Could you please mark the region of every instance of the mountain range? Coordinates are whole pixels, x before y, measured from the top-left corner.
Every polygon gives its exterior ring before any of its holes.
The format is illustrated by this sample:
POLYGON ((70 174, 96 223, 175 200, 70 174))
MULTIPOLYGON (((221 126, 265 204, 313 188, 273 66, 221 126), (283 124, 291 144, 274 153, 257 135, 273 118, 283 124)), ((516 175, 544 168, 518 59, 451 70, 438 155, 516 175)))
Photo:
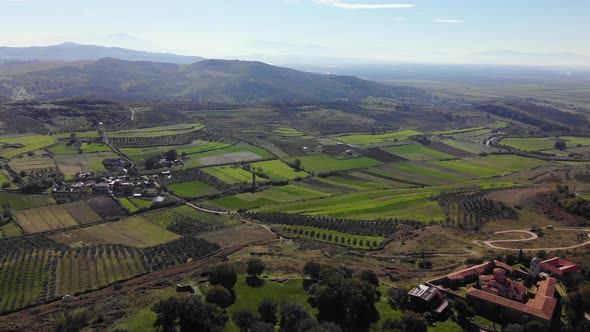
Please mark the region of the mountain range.
POLYGON ((45 100, 71 98, 97 98, 117 100, 217 102, 230 103, 253 103, 361 100, 370 96, 396 99, 427 95, 424 90, 409 87, 385 85, 349 76, 340 76, 308 73, 252 61, 226 60, 203 60, 190 64, 180 64, 140 61, 130 61, 112 58, 104 58, 96 61, 82 61, 67 63, 6 64, 0 67, 0 99, 11 100, 45 100))
POLYGON ((68 42, 57 45, 34 47, 0 47, 0 63, 25 62, 37 61, 38 62, 69 62, 85 60, 97 60, 108 57, 132 61, 145 61, 180 64, 191 64, 203 60, 203 57, 189 56, 185 56, 168 53, 159 53, 133 50, 115 47, 108 47, 93 45, 86 45, 68 42))

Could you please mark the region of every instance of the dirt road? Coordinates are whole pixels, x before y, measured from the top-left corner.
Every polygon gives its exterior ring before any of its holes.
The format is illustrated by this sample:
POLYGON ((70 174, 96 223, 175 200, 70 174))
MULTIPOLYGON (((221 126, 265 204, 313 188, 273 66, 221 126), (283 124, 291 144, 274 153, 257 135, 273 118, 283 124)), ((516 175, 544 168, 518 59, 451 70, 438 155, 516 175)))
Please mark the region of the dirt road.
MULTIPOLYGON (((535 233, 525 229, 523 230, 512 230, 500 231, 493 234, 525 233, 531 237, 524 239, 515 239, 493 240, 483 241, 479 240, 475 240, 472 242, 478 245, 483 246, 494 249, 504 250, 519 251, 519 248, 510 248, 497 245, 496 243, 515 243, 531 241, 539 239, 538 235, 535 233)), ((534 251, 543 250, 547 251, 566 250, 573 249, 590 245, 590 240, 583 243, 565 247, 555 247, 533 248, 522 249, 525 251, 534 251)), ((590 229, 580 228, 555 228, 555 230, 569 231, 586 232, 590 231, 590 229)), ((590 238, 590 233, 589 232, 588 237, 590 238)))

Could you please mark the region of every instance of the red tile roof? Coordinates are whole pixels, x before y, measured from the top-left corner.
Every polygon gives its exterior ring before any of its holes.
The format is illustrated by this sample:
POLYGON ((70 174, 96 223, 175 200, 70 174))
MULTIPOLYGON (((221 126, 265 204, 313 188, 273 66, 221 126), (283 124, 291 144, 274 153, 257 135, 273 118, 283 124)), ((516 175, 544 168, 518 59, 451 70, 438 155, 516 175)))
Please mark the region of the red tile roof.
POLYGON ((541 266, 543 269, 555 274, 561 276, 566 272, 577 272, 581 270, 580 266, 572 262, 566 260, 559 257, 555 257, 541 262, 541 266))
POLYGON ((499 305, 507 307, 517 311, 549 321, 552 317, 558 300, 553 296, 557 282, 554 278, 548 278, 539 283, 538 290, 535 298, 530 300, 525 304, 472 288, 468 290, 467 295, 499 305))
MULTIPOLYGON (((464 279, 470 276, 473 276, 483 274, 483 273, 490 263, 491 262, 485 262, 485 263, 467 268, 463 270, 447 275, 448 278, 452 280, 457 280, 464 279)), ((504 263, 494 260, 494 264, 496 267, 500 267, 510 272, 514 271, 512 267, 504 263)))

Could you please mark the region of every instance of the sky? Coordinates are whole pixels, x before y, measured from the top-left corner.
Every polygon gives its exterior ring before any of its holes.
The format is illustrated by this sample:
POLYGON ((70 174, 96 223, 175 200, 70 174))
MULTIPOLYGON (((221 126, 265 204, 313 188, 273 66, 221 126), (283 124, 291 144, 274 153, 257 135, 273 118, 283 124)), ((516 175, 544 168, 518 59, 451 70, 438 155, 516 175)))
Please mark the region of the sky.
POLYGON ((267 57, 364 59, 368 61, 405 61, 442 62, 460 59, 465 62, 477 58, 511 56, 518 52, 518 56, 525 57, 533 53, 570 53, 590 57, 590 0, 221 0, 0 0, 0 45, 7 46, 49 45, 69 41, 218 58, 246 58, 267 57))

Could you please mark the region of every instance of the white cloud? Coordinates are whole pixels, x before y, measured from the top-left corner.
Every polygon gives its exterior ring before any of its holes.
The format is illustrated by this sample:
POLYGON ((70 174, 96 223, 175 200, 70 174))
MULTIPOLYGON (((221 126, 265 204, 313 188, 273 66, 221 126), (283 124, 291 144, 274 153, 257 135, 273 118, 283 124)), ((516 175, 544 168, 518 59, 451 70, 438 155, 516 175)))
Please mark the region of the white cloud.
POLYGON ((464 23, 464 20, 450 19, 435 19, 434 22, 439 23, 452 23, 450 24, 464 23))
POLYGON ((313 0, 314 4, 322 5, 331 6, 343 9, 351 10, 364 9, 393 9, 408 8, 412 8, 416 6, 413 4, 370 4, 350 3, 338 0, 313 0))

